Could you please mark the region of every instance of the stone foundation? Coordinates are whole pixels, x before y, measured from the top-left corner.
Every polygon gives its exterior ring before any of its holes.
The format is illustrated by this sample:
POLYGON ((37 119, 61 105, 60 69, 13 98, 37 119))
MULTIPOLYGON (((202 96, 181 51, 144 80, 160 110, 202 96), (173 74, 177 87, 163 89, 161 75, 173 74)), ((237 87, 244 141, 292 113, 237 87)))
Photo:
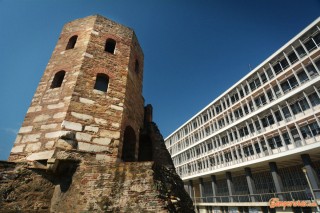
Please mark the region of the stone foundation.
POLYGON ((181 179, 169 169, 163 166, 158 165, 151 161, 147 162, 124 162, 113 164, 108 163, 104 158, 103 155, 70 153, 60 153, 70 158, 74 158, 60 162, 55 174, 47 172, 43 170, 34 170, 28 169, 27 165, 22 163, 13 163, 1 162, 0 184, 0 204, 2 211, 10 211, 19 210, 23 211, 52 212, 131 212, 193 212, 192 202, 184 190, 181 179))

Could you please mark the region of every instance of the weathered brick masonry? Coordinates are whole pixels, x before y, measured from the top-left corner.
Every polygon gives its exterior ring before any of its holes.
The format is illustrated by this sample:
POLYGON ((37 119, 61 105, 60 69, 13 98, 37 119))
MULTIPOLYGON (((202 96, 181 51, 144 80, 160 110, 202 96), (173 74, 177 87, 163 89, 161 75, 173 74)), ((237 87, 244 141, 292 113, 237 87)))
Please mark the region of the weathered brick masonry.
MULTIPOLYGON (((125 130, 128 125, 134 130, 137 142, 139 136, 138 132, 142 125, 144 100, 142 96, 143 54, 133 30, 99 16, 91 16, 86 18, 73 21, 65 25, 35 94, 22 126, 17 137, 9 159, 13 161, 28 160, 40 160, 52 158, 55 147, 62 147, 68 149, 76 148, 80 150, 99 152, 104 151, 110 151, 110 157, 115 160, 121 157, 122 139, 125 130), (108 91, 104 92, 93 89, 98 73, 106 74, 109 78, 108 91), (51 88, 51 84, 56 73, 62 70, 66 72, 61 87, 51 88), (117 42, 113 53, 107 52, 104 47, 107 39, 112 39, 117 42), (74 48, 65 50, 70 37, 78 36, 74 48), (135 71, 136 61, 140 67, 135 71)), ((135 154, 137 154, 138 146, 136 148, 135 154)))
POLYGON ((175 171, 172 161, 157 127, 152 121, 152 108, 149 104, 144 110, 144 100, 142 96, 143 68, 143 53, 133 30, 98 15, 95 15, 69 22, 64 27, 28 110, 13 147, 8 162, 0 162, 0 211, 17 210, 29 211, 74 212, 88 211, 99 212, 193 212, 192 202, 185 191, 181 180, 175 171))

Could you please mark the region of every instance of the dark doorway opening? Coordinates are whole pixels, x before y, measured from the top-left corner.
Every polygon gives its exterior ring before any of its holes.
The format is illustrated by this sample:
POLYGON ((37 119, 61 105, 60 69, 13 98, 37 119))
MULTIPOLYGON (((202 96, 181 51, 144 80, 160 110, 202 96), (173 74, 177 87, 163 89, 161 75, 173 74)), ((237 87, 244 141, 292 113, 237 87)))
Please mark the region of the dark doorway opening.
POLYGON ((127 126, 124 133, 123 143, 122 154, 122 160, 125 162, 131 162, 135 161, 135 152, 136 136, 134 131, 132 127, 128 126, 127 126))
POLYGON ((138 161, 152 161, 152 155, 153 157, 152 148, 152 143, 148 135, 144 134, 140 136, 139 146, 139 150, 138 161))

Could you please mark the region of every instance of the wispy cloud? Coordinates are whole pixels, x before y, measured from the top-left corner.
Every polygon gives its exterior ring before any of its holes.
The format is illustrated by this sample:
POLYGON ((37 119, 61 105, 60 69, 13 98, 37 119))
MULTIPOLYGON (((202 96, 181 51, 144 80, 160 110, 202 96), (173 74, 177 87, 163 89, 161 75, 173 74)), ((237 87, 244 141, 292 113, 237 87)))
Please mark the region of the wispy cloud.
POLYGON ((17 129, 9 128, 5 128, 1 129, 1 130, 7 133, 16 135, 18 132, 18 130, 17 129))

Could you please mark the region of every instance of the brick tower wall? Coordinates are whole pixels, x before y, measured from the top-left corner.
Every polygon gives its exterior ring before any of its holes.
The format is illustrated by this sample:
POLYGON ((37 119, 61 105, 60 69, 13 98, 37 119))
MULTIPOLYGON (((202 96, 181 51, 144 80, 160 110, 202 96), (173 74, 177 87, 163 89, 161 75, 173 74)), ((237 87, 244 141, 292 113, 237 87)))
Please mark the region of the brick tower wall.
POLYGON ((129 125, 133 128, 138 142, 139 130, 143 124, 143 99, 142 95, 143 63, 143 54, 136 38, 132 30, 98 15, 80 19, 70 22, 65 25, 38 87, 9 157, 9 161, 40 160, 54 158, 54 152, 57 147, 64 149, 74 149, 82 151, 107 153, 107 157, 114 160, 121 157, 118 148, 122 146, 122 140, 125 127, 129 125), (108 75, 109 81, 107 92, 93 89, 98 72, 108 75), (66 72, 62 85, 58 88, 50 89, 55 73, 62 70, 66 72), (104 45, 109 38, 116 41, 114 54, 104 51, 104 45), (75 35, 79 36, 73 49, 65 50, 69 39, 75 35), (139 72, 135 72, 135 60, 139 61, 139 72))

